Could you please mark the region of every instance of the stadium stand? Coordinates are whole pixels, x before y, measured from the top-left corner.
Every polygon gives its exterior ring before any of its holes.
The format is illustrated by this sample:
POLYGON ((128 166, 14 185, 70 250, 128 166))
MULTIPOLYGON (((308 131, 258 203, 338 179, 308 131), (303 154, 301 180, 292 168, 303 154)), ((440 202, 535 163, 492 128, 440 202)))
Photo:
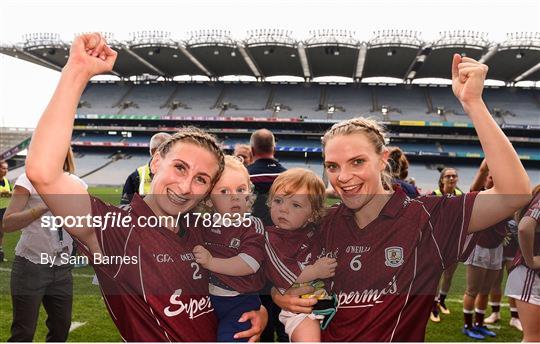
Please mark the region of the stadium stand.
POLYGON ((90 153, 78 154, 75 156, 76 174, 79 176, 83 176, 111 162, 110 154, 106 154, 97 152, 90 153))
POLYGON ((150 84, 144 84, 134 85, 128 94, 124 97, 120 106, 120 111, 117 113, 124 114, 152 114, 165 115, 167 114, 166 103, 175 90, 175 85, 170 83, 154 83, 150 84))
POLYGON ((387 116, 382 117, 389 120, 398 120, 411 119, 428 121, 441 120, 438 116, 427 114, 428 110, 426 96, 422 88, 406 86, 389 86, 385 87, 377 87, 373 88, 378 109, 386 108, 387 116))
POLYGON ((5 127, 0 127, 0 160, 6 160, 14 156, 18 153, 23 150, 28 146, 30 138, 32 134, 32 129, 25 128, 5 127))
POLYGON ((454 95, 453 95, 451 87, 428 87, 427 90, 432 106, 431 112, 437 114, 437 110, 440 109, 443 111, 442 120, 451 121, 461 122, 465 122, 470 123, 470 119, 465 114, 461 105, 454 95))
MULTIPOLYGON (((80 115, 91 114, 155 115, 162 116, 169 115, 210 117, 221 116, 233 117, 288 118, 300 118, 312 120, 339 120, 361 115, 368 115, 383 121, 442 121, 471 123, 449 87, 391 86, 300 84, 226 84, 220 83, 204 84, 169 84, 163 83, 144 85, 112 84, 90 83, 83 95, 78 111, 80 115), (280 106, 277 112, 275 106, 280 106)), ((539 91, 508 88, 497 89, 485 88, 485 99, 492 114, 499 123, 540 125, 539 91)))
POLYGON ((443 151, 448 152, 461 153, 465 154, 466 153, 480 154, 483 152, 481 147, 477 145, 473 145, 469 144, 465 145, 447 144, 443 144, 442 147, 443 151))
MULTIPOLYGON (((129 156, 125 159, 120 159, 110 163, 101 169, 83 178, 85 182, 91 185, 123 185, 128 175, 138 167, 147 163, 149 158, 148 155, 137 154, 129 156)), ((111 161, 111 159, 101 155, 101 159, 96 157, 94 162, 101 163, 111 161)), ((78 162, 86 159, 77 159, 78 162)), ((77 174, 83 175, 82 171, 77 174)))
POLYGON ((441 152, 442 150, 438 148, 436 144, 434 143, 408 143, 402 142, 398 144, 399 147, 406 152, 441 152))
POLYGON ((517 124, 527 124, 540 125, 540 101, 538 98, 538 94, 529 90, 522 90, 514 88, 500 88, 498 89, 488 88, 484 90, 484 98, 487 105, 494 117, 498 117, 502 119, 504 123, 517 124))
POLYGON ((370 115, 382 120, 380 113, 374 112, 372 89, 372 87, 365 85, 360 86, 340 85, 330 85, 325 86, 326 92, 326 100, 325 104, 328 106, 335 106, 337 112, 334 112, 333 119, 340 119, 353 118, 360 115, 370 115))
POLYGON ((301 84, 296 85, 292 84, 284 84, 282 85, 274 85, 274 93, 271 101, 270 102, 272 107, 279 104, 280 108, 279 114, 275 117, 288 118, 294 117, 297 118, 320 119, 327 119, 327 110, 319 110, 319 104, 321 104, 321 86, 317 85, 301 84))
POLYGON ((239 116, 271 117, 273 112, 272 107, 266 108, 271 104, 269 104, 272 93, 271 90, 271 86, 263 84, 231 84, 224 84, 224 94, 220 104, 218 106, 226 106, 227 108, 225 115, 234 117, 239 116))
POLYGON ((129 83, 124 83, 120 82, 116 83, 89 83, 84 92, 79 103, 78 113, 83 114, 118 114, 121 110, 121 105, 125 97, 129 94, 133 87, 133 85, 129 83))
POLYGON ((210 84, 202 83, 200 84, 180 84, 175 92, 168 102, 166 106, 169 110, 168 115, 195 116, 218 116, 221 110, 216 107, 220 102, 220 98, 222 95, 223 86, 219 84, 210 84))

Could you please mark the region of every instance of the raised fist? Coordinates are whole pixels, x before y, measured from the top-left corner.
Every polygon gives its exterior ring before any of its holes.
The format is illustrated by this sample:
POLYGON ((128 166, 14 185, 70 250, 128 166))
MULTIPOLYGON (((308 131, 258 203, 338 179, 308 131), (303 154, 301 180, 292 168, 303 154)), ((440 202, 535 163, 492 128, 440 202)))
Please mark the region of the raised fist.
POLYGON ((77 36, 74 40, 71 46, 69 58, 65 67, 75 69, 76 71, 84 73, 90 78, 96 75, 106 73, 111 71, 115 62, 117 56, 117 52, 111 49, 107 44, 106 40, 98 33, 91 33, 77 36))
POLYGON ((462 57, 458 54, 454 54, 452 64, 452 87, 454 94, 460 101, 464 105, 472 102, 481 100, 484 83, 488 70, 488 66, 468 57, 462 57))
POLYGON ((335 274, 335 270, 337 266, 337 262, 336 259, 327 257, 320 257, 314 264, 315 269, 316 267, 317 273, 317 277, 321 279, 329 278, 334 276, 335 274))

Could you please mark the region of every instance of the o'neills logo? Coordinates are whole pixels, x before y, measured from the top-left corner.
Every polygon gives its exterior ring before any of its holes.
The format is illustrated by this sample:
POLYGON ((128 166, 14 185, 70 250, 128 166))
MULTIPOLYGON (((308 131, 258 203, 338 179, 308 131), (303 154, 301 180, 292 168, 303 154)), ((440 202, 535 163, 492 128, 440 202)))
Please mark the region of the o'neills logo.
POLYGON ((387 287, 380 290, 378 289, 368 289, 361 291, 357 291, 346 293, 341 291, 338 296, 339 304, 339 308, 354 308, 369 307, 375 305, 373 304, 384 302, 379 299, 386 295, 396 294, 398 289, 397 286, 396 276, 393 276, 392 280, 388 283, 387 287))
POLYGON ((182 289, 177 289, 171 296, 169 301, 170 301, 171 306, 167 306, 164 310, 164 314, 169 317, 177 316, 184 312, 188 315, 189 319, 193 319, 210 312, 213 311, 213 308, 210 301, 209 296, 204 296, 199 299, 192 298, 181 300, 182 289), (189 301, 186 304, 185 301, 189 301))

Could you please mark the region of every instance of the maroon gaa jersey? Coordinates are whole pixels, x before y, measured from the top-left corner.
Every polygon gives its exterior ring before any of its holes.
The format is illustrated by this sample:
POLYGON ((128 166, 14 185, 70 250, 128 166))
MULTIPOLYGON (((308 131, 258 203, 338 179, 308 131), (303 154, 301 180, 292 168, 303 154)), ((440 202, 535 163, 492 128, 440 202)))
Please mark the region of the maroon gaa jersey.
POLYGON ((410 198, 399 188, 384 207, 379 216, 363 229, 359 229, 355 221, 354 212, 342 204, 331 209, 323 221, 322 228, 327 256, 337 258, 338 265, 334 279, 333 291, 338 295, 339 303, 338 311, 328 327, 322 334, 322 340, 343 342, 356 341, 423 341, 428 318, 439 280, 444 269, 459 260, 466 258, 474 246, 473 235, 466 235, 476 194, 471 193, 456 197, 422 196, 415 199, 410 198))
POLYGON ((205 228, 200 226, 204 238, 205 246, 215 258, 230 258, 238 255, 256 272, 252 274, 244 276, 229 276, 216 273, 212 273, 219 281, 228 287, 240 293, 250 293, 259 291, 264 287, 265 281, 264 275, 260 268, 265 258, 264 249, 264 226, 259 218, 255 217, 249 217, 250 226, 242 225, 238 227, 232 226, 220 226, 214 222, 212 227, 205 228))
POLYGON ((141 342, 146 341, 156 342, 171 341, 177 342, 216 341, 217 322, 208 295, 208 272, 196 263, 192 251, 193 247, 203 243, 201 233, 195 230, 183 231, 182 237, 165 228, 159 227, 140 227, 138 218, 148 218, 155 215, 138 194, 134 194, 130 207, 120 208, 107 204, 96 198, 91 198, 92 216, 104 218, 107 213, 132 217, 127 227, 118 223, 95 229, 96 234, 103 256, 98 257, 91 255, 85 247, 81 247, 84 253, 88 255, 98 277, 104 300, 111 317, 124 340, 141 342), (112 257, 124 257, 122 261, 112 261, 112 257))
POLYGON ((490 249, 498 247, 503 241, 506 235, 507 231, 506 229, 507 225, 508 219, 506 219, 478 233, 478 237, 477 244, 478 245, 484 248, 488 248, 490 249))
POLYGON ((314 264, 316 260, 322 256, 322 239, 320 235, 320 231, 314 226, 307 226, 301 229, 295 230, 284 230, 274 226, 267 226, 265 236, 266 240, 265 244, 265 248, 267 256, 264 267, 265 273, 267 277, 276 288, 282 293, 293 285, 301 273, 305 266, 314 264))
MULTIPOLYGON (((524 217, 530 217, 534 219, 537 223, 535 230, 534 242, 533 247, 533 256, 540 256, 540 192, 531 202, 528 209, 524 215, 524 217)), ((513 267, 516 267, 518 265, 525 265, 526 267, 525 261, 521 252, 519 248, 513 262, 513 267)), ((540 278, 540 269, 536 270, 535 271, 540 278)))

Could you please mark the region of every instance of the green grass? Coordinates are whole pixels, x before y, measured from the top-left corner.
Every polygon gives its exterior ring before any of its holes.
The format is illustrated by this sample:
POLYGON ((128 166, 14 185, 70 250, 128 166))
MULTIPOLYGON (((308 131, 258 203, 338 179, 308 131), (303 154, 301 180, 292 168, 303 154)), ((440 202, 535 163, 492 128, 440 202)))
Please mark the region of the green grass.
MULTIPOLYGON (((98 287, 91 284, 93 272, 92 267, 74 268, 74 288, 73 321, 86 324, 72 331, 68 340, 75 342, 88 341, 109 342, 122 340, 111 320, 102 300, 98 287)), ((463 342, 471 340, 460 332, 463 322, 462 305, 461 301, 465 285, 465 267, 461 265, 457 268, 447 302, 452 314, 441 316, 442 321, 438 323, 429 323, 425 340, 435 342, 463 342)), ((8 262, 0 264, 0 342, 4 342, 9 338, 12 316, 11 299, 9 293, 9 284, 10 276, 9 269, 13 260, 15 246, 21 233, 17 232, 4 235, 4 249, 8 262)), ((497 325, 501 327, 494 331, 499 335, 495 338, 484 340, 491 342, 519 342, 522 337, 520 332, 508 326, 509 318, 509 309, 503 306, 501 314, 503 318, 497 325)), ((114 205, 119 203, 121 189, 101 187, 89 189, 92 194, 114 205)), ((45 324, 46 315, 42 307, 34 340, 44 342, 47 331, 45 324)), ((507 302, 506 297, 502 302, 507 302)))
MULTIPOLYGON (((458 268, 454 275, 449 295, 447 297, 446 303, 449 308, 451 313, 448 315, 440 314, 441 322, 435 323, 429 321, 426 333, 426 341, 435 342, 439 342, 474 341, 460 332, 463 325, 463 307, 462 300, 466 284, 465 271, 467 270, 463 264, 459 264, 458 268)), ((491 342, 519 342, 522 338, 522 333, 514 328, 508 325, 510 318, 510 312, 508 306, 501 307, 501 319, 492 330, 497 333, 497 337, 485 339, 484 341, 491 342)), ((508 303, 508 299, 503 297, 502 303, 508 303)), ((486 312, 486 317, 490 315, 490 306, 486 312)), ((503 287, 506 283, 506 276, 503 281, 503 287)))

